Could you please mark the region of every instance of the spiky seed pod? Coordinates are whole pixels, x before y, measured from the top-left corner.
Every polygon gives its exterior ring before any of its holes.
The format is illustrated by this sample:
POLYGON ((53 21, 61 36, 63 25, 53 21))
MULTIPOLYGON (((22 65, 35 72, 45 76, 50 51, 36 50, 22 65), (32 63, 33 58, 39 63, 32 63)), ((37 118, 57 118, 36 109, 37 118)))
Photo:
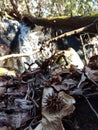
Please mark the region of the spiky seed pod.
POLYGON ((44 106, 46 110, 50 113, 56 113, 60 111, 61 111, 61 110, 65 105, 65 104, 62 97, 59 96, 58 93, 52 93, 52 95, 50 95, 50 94, 46 96, 44 103, 45 103, 45 106, 44 106))

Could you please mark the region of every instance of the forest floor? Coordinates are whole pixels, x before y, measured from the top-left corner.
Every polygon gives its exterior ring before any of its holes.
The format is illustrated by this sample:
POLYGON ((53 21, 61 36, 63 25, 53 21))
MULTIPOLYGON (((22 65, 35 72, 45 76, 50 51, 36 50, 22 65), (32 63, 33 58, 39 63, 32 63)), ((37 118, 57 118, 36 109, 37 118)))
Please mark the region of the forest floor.
MULTIPOLYGON (((37 61, 37 63, 40 67, 32 71, 31 70, 30 68, 23 73, 21 74, 17 74, 17 76, 12 76, 4 75, 0 76, 0 130, 32 130, 39 124, 39 122, 42 118, 42 109, 43 90, 48 87, 53 89, 56 95, 62 91, 71 97, 75 99, 75 105, 74 103, 75 110, 71 112, 73 113, 67 115, 62 118, 63 127, 67 130, 98 130, 98 64, 97 62, 98 56, 93 56, 91 60, 87 66, 85 66, 83 70, 78 70, 76 67, 72 66, 68 69, 60 67, 61 66, 51 67, 49 66, 50 59, 46 60, 40 64, 37 61), (3 129, 4 127, 5 126, 9 129, 3 129)), ((51 106, 52 107, 48 106, 46 107, 54 112, 53 108, 57 109, 57 111, 61 109, 61 106, 58 105, 58 101, 53 100, 55 101, 53 101, 55 105, 51 106)), ((47 105, 49 105, 48 102, 47 105)), ((50 103, 52 102, 51 100, 50 103)))

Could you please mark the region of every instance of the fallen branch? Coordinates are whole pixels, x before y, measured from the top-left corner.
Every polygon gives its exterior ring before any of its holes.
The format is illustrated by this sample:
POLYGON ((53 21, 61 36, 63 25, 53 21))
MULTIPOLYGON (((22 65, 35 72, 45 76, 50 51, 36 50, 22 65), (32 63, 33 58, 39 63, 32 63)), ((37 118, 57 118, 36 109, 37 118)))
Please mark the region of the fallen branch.
MULTIPOLYGON (((59 40, 59 39, 67 37, 72 35, 77 34, 84 31, 95 24, 96 24, 96 23, 98 20, 98 18, 96 19, 90 24, 86 26, 82 27, 78 29, 72 30, 74 31, 67 32, 58 36, 51 39, 46 42, 45 43, 48 44, 55 41, 59 40)), ((46 44, 44 44, 44 45, 45 45, 46 44)))
POLYGON ((65 33, 51 39, 47 41, 40 47, 35 50, 31 53, 23 54, 25 53, 21 54, 12 54, 0 57, 0 61, 2 61, 10 58, 14 58, 27 57, 31 55, 33 55, 40 51, 46 46, 53 42, 55 42, 61 38, 64 38, 70 36, 74 34, 77 34, 84 31, 95 24, 98 20, 97 18, 95 21, 88 25, 78 29, 68 32, 65 33))
POLYGON ((95 110, 86 96, 83 96, 87 102, 91 109, 94 113, 97 119, 98 119, 98 114, 96 110, 95 110))
POLYGON ((15 58, 26 57, 30 57, 28 56, 33 55, 40 51, 40 47, 31 53, 23 54, 25 53, 19 54, 13 54, 7 55, 0 57, 0 61, 1 61, 11 58, 15 58))

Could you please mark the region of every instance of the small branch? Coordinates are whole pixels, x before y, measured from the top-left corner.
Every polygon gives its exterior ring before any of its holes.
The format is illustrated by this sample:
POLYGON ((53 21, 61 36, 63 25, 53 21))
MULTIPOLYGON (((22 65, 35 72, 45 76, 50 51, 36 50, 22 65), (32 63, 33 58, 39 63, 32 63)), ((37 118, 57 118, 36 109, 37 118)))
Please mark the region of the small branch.
POLYGON ((88 28, 94 25, 95 23, 98 19, 96 20, 92 23, 88 25, 75 30, 68 32, 67 32, 63 34, 53 38, 46 42, 46 44, 48 44, 52 42, 54 42, 62 38, 64 38, 72 35, 77 34, 81 32, 86 30, 88 28))
POLYGON ((81 35, 80 34, 80 38, 82 46, 83 53, 85 62, 86 66, 88 62, 86 51, 84 43, 81 35))
POLYGON ((40 51, 40 48, 37 49, 31 53, 23 54, 25 53, 21 54, 13 54, 7 55, 0 57, 0 61, 1 61, 11 58, 15 58, 26 57, 30 57, 28 56, 33 55, 40 51))
POLYGON ((98 114, 91 104, 87 97, 85 96, 83 96, 86 100, 91 109, 95 114, 98 119, 98 114))
POLYGON ((25 95, 21 92, 15 93, 10 93, 12 92, 8 93, 4 93, 5 96, 23 96, 25 95))

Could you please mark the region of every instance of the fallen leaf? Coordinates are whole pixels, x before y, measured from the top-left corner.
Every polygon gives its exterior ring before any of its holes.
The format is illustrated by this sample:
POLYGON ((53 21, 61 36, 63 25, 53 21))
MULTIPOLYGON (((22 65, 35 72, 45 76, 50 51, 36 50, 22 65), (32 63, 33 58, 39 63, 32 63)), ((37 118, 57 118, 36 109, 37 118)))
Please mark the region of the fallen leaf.
POLYGON ((53 76, 52 81, 55 82, 60 83, 62 81, 62 77, 59 75, 55 75, 57 76, 53 76))
POLYGON ((92 69, 96 70, 97 69, 98 71, 98 55, 95 55, 91 57, 89 61, 88 66, 89 67, 92 69))
POLYGON ((69 90, 69 89, 74 87, 75 85, 76 87, 77 82, 75 80, 69 79, 64 79, 61 84, 59 84, 55 82, 51 85, 55 90, 59 92, 60 91, 65 90, 63 91, 69 90))
POLYGON ((0 130, 12 130, 10 127, 4 126, 0 128, 0 130))
POLYGON ((86 66, 85 67, 85 73, 89 80, 90 79, 94 81, 98 81, 98 70, 93 70, 86 66))
POLYGON ((75 80, 71 79, 65 79, 62 81, 62 85, 65 85, 69 87, 70 88, 74 87, 75 85, 76 87, 77 82, 75 80))
POLYGON ((21 122, 20 128, 25 128, 25 126, 28 126, 31 122, 33 118, 31 115, 27 115, 24 117, 23 118, 21 122))
POLYGON ((54 83, 51 85, 56 91, 60 92, 58 91, 64 90, 65 90, 65 91, 69 89, 70 88, 66 85, 64 85, 60 84, 62 85, 54 83))
MULTIPOLYGON (((69 64, 70 65, 76 66, 78 69, 83 69, 84 65, 82 61, 76 51, 72 48, 68 48, 67 50, 64 50, 64 54, 66 57, 67 61, 69 64)), ((70 66, 69 67, 70 69, 70 66)))
POLYGON ((0 76, 4 76, 5 75, 10 76, 14 76, 15 78, 16 74, 15 70, 9 70, 5 68, 1 68, 0 66, 0 76))
POLYGON ((12 127, 8 124, 10 123, 8 123, 4 120, 0 120, 0 130, 12 130, 12 127))
POLYGON ((6 92, 6 88, 4 87, 0 87, 0 96, 1 96, 6 92))
POLYGON ((71 96, 62 91, 63 92, 55 93, 55 92, 53 88, 49 87, 50 88, 44 88, 42 100, 42 118, 41 123, 34 129, 37 130, 64 130, 64 129, 61 119, 65 116, 69 115, 70 114, 74 111, 75 108, 73 104, 75 103, 75 99, 71 96))

